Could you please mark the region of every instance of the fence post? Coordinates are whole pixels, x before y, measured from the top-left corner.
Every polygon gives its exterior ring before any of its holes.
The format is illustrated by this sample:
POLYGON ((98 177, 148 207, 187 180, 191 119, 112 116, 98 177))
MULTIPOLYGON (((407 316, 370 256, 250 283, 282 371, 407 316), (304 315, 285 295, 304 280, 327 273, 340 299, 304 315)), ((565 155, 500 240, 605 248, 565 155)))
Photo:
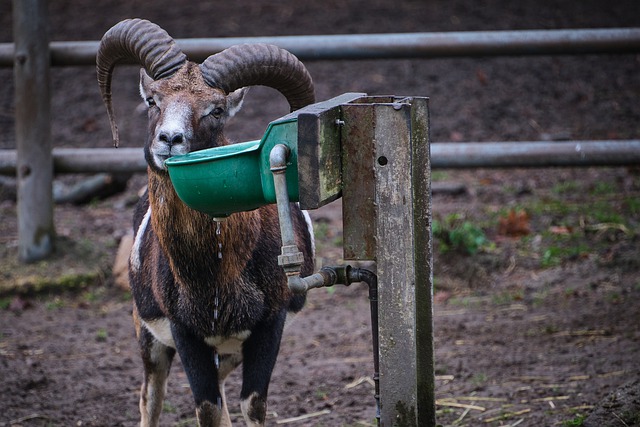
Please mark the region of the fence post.
POLYGON ((53 251, 55 234, 53 220, 52 183, 53 175, 50 128, 50 63, 47 6, 47 0, 13 0, 13 15, 15 48, 14 69, 16 114, 17 176, 17 203, 19 256, 22 262, 32 262, 46 257, 53 251))
POLYGON ((344 259, 362 260, 375 259, 377 264, 378 287, 379 357, 381 427, 435 427, 435 418, 432 275, 430 164, 428 99, 419 97, 368 97, 343 106, 342 157, 344 243, 344 259))

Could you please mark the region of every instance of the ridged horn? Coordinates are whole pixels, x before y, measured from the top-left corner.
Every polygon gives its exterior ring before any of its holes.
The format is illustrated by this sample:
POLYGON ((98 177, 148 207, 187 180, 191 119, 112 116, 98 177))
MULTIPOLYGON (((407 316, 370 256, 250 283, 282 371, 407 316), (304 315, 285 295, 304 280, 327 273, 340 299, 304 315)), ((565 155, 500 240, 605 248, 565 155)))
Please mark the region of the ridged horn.
POLYGON ((157 25, 149 21, 141 19, 128 19, 120 22, 108 30, 101 40, 96 59, 97 67, 97 77, 103 100, 105 104, 110 122, 114 145, 118 147, 119 137, 112 104, 111 84, 113 71, 116 65, 123 62, 135 62, 140 64, 154 80, 170 77, 182 67, 186 61, 186 56, 178 47, 172 37, 164 30, 157 25))
POLYGON ((291 53, 274 45, 262 44, 244 44, 233 46, 209 57, 199 66, 207 84, 212 87, 219 88, 228 93, 245 86, 260 85, 272 87, 284 95, 293 111, 315 102, 314 86, 310 75, 304 65, 291 53))

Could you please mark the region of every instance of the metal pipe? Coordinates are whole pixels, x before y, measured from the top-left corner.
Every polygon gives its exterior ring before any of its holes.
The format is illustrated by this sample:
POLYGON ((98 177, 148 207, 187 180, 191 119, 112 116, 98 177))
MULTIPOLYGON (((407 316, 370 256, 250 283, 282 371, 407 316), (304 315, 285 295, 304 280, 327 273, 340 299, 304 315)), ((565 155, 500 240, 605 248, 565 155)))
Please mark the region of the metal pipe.
POLYGON ((289 148, 283 144, 277 144, 272 149, 269 156, 270 164, 270 169, 273 175, 280 227, 282 243, 281 254, 278 258, 278 262, 284 269, 288 276, 296 275, 300 275, 300 268, 304 260, 303 255, 299 250, 296 244, 289 201, 286 178, 287 159, 290 153, 289 148))
MULTIPOLYGON (((368 34, 356 35, 326 35, 259 37, 211 38, 176 39, 177 43, 192 60, 200 62, 207 57, 232 45, 246 43, 272 43, 290 51, 303 60, 369 59, 507 56, 573 54, 601 54, 606 53, 623 54, 640 52, 640 28, 612 28, 608 29, 584 29, 448 32, 368 34)), ((95 58, 99 42, 95 41, 51 42, 51 66, 95 65, 95 58)), ((12 67, 14 59, 13 43, 2 43, 0 47, 0 67, 12 67)))
POLYGON ((377 425, 380 425, 381 416, 380 411, 379 361, 378 294, 378 284, 376 274, 369 270, 360 268, 353 268, 348 265, 335 267, 323 267, 319 272, 305 278, 300 278, 300 276, 290 276, 290 280, 289 285, 292 290, 296 289, 298 293, 305 293, 310 289, 322 287, 329 287, 339 284, 350 286, 352 283, 363 282, 368 285, 371 321, 374 373, 373 377, 374 383, 374 396, 376 403, 376 415, 377 425))
POLYGON ((281 255, 278 256, 278 264, 283 267, 287 276, 289 289, 293 292, 299 294, 305 294, 309 289, 334 285, 339 278, 334 269, 329 267, 321 269, 319 272, 303 278, 300 276, 302 264, 304 260, 303 255, 296 245, 286 179, 287 160, 291 151, 285 144, 277 144, 271 149, 269 157, 271 171, 273 175, 282 241, 281 255))
MULTIPOLYGON (((431 168, 490 168, 571 166, 575 167, 594 166, 617 166, 636 165, 640 163, 640 140, 603 140, 599 141, 574 141, 552 142, 539 141, 501 142, 431 143, 431 168)), ((59 148, 53 150, 54 173, 98 173, 103 172, 118 173, 122 172, 131 173, 145 172, 147 167, 142 148, 120 148, 116 150, 109 148, 59 148)), ((16 175, 16 152, 12 150, 0 150, 0 175, 16 175)))
POLYGON ((287 159, 290 153, 289 148, 283 144, 277 144, 271 149, 269 157, 270 165, 270 169, 273 175, 281 234, 282 244, 281 253, 278 257, 278 264, 282 266, 287 276, 288 286, 291 291, 298 294, 304 294, 311 287, 318 287, 323 286, 326 279, 324 275, 317 273, 305 278, 300 278, 301 266, 304 260, 303 254, 299 250, 296 244, 290 207, 286 177, 287 159))
MULTIPOLYGON (((54 170, 55 174, 68 173, 99 173, 103 172, 116 173, 139 173, 146 172, 147 166, 142 148, 121 148, 117 149, 109 148, 55 148, 52 153, 54 170)), ((0 175, 15 175, 16 167, 16 150, 0 150, 0 175)))
POLYGON ((323 287, 330 287, 339 283, 337 279, 337 275, 334 267, 324 267, 318 272, 306 277, 301 277, 298 270, 297 274, 288 274, 288 286, 291 291, 297 294, 303 294, 307 292, 311 289, 323 287))
POLYGON ((492 168, 537 167, 593 166, 612 166, 635 165, 640 164, 640 140, 614 140, 610 141, 574 141, 552 142, 502 142, 480 143, 431 143, 431 168, 492 168))
POLYGON ((379 362, 379 344, 378 311, 378 284, 376 274, 366 269, 346 267, 347 281, 345 285, 349 286, 352 282, 363 282, 368 285, 369 293, 370 308, 372 335, 373 358, 374 368, 374 373, 373 377, 374 383, 374 396, 376 403, 376 417, 378 427, 381 419, 380 406, 379 362))

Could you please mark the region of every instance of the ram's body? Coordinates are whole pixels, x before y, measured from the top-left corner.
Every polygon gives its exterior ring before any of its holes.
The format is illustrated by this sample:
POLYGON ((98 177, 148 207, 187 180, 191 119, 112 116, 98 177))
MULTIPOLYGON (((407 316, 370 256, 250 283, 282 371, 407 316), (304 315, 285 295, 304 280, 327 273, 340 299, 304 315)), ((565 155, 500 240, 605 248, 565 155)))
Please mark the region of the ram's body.
MULTIPOLYGON (((134 220, 135 239, 130 259, 130 281, 134 302, 134 318, 145 371, 140 402, 142 426, 158 425, 170 366, 176 350, 180 356, 194 396, 199 425, 230 425, 224 394, 224 379, 233 369, 243 362, 242 411, 248 426, 264 426, 268 386, 277 355, 287 312, 302 309, 305 296, 294 296, 288 288, 285 274, 277 264, 280 242, 277 209, 273 206, 232 214, 222 222, 187 207, 175 193, 164 164, 165 159, 174 155, 229 143, 223 135, 224 122, 240 108, 246 90, 242 86, 261 83, 260 77, 274 79, 270 70, 266 76, 233 77, 231 84, 217 73, 216 63, 229 57, 212 56, 201 65, 186 61, 165 32, 147 21, 129 20, 116 25, 103 38, 98 56, 99 79, 117 142, 117 133, 110 103, 110 77, 116 61, 133 57, 144 66, 141 76, 141 94, 149 107, 149 132, 145 147, 149 179, 148 190, 137 205, 134 220), (101 68, 110 74, 101 78, 101 68)), ((313 269, 313 243, 308 218, 297 206, 292 205, 297 244, 304 254, 303 275, 311 274, 313 269)), ((313 93, 303 100, 286 95, 292 71, 284 70, 286 83, 269 84, 283 91, 294 109, 296 102, 307 104, 313 93)), ((258 47, 259 52, 275 52, 291 62, 291 56, 273 47, 258 47)), ((305 80, 305 70, 292 78, 305 80)), ((254 67, 265 60, 253 58, 254 67)), ((231 66, 231 71, 251 65, 231 66)))

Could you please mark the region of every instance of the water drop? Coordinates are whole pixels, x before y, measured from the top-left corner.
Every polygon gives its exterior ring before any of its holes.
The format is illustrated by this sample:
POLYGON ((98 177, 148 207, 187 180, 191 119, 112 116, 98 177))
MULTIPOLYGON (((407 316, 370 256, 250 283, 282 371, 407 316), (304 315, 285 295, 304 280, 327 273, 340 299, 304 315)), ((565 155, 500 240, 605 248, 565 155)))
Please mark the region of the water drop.
MULTIPOLYGON (((221 232, 221 223, 220 221, 216 221, 216 237, 217 235, 219 240, 220 238, 221 232)), ((223 258, 222 251, 222 243, 219 241, 218 242, 218 259, 222 260, 221 259, 223 258)))
POLYGON ((214 308, 213 315, 213 320, 214 324, 218 321, 219 315, 219 304, 218 289, 216 289, 216 291, 214 299, 214 305, 213 310, 214 308))

